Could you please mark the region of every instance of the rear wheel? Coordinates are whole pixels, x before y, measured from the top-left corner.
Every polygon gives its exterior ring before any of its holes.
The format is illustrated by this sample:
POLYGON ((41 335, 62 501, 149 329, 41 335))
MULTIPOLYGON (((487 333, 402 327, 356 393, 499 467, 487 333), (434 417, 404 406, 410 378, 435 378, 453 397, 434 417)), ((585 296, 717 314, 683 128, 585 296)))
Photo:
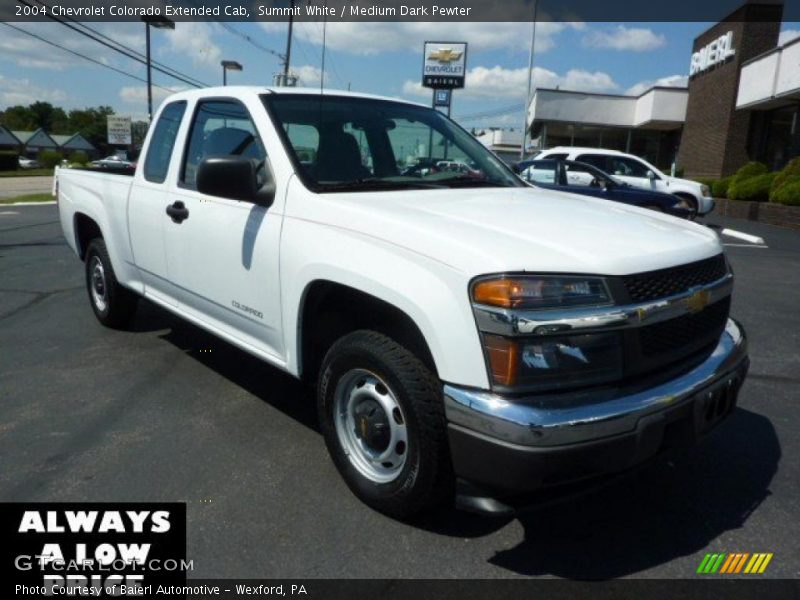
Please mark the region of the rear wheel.
POLYGON ((364 502, 379 511, 397 518, 406 518, 438 505, 451 496, 453 479, 448 447, 440 381, 413 354, 386 336, 373 331, 362 330, 345 335, 331 347, 323 361, 318 389, 318 406, 321 428, 332 459, 351 490, 364 502))
POLYGON ((126 328, 135 313, 138 297, 117 281, 103 238, 95 238, 90 242, 86 252, 85 263, 86 282, 90 303, 97 319, 105 326, 113 328, 126 328))

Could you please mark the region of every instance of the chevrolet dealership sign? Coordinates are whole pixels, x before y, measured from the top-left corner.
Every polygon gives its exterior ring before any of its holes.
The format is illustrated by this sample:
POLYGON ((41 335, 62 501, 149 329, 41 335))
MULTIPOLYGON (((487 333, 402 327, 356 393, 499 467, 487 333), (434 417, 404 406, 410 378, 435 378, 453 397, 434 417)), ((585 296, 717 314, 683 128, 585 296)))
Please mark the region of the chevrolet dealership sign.
POLYGON ((733 47, 733 32, 729 32, 713 41, 692 55, 690 66, 690 77, 707 70, 712 67, 723 62, 735 54, 735 50, 733 47))
POLYGON ((464 87, 466 64, 467 44, 462 42, 425 42, 424 47, 423 82, 424 87, 439 89, 451 89, 464 87))

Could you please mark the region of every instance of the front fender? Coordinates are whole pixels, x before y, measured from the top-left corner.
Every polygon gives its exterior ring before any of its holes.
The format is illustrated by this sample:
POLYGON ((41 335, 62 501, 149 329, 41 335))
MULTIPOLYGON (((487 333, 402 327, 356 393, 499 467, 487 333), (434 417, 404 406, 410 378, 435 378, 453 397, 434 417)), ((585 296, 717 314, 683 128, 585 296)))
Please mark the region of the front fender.
POLYGON ((324 280, 350 287, 379 299, 399 309, 413 320, 426 340, 441 380, 473 387, 488 388, 488 378, 478 333, 468 298, 468 279, 464 274, 443 263, 357 232, 302 219, 287 217, 284 223, 281 248, 281 270, 283 325, 288 369, 295 375, 299 374, 298 355, 302 336, 298 326, 306 290, 315 281, 324 280))

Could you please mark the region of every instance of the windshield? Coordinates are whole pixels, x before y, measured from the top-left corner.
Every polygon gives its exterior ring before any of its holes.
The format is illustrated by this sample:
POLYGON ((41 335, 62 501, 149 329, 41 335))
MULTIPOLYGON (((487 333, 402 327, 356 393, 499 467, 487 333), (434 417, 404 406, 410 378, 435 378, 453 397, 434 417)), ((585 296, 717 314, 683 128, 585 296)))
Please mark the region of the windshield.
POLYGON ((439 112, 429 108, 382 100, 308 94, 273 94, 262 96, 265 104, 304 183, 315 191, 362 191, 380 189, 416 189, 458 187, 518 187, 523 185, 510 169, 473 137, 439 112))

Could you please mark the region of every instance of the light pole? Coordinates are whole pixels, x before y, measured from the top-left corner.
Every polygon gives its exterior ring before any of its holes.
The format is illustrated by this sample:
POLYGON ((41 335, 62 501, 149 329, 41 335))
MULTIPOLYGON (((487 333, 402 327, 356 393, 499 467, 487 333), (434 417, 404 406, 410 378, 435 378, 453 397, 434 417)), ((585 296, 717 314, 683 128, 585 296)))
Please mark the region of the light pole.
POLYGON ((145 24, 146 28, 146 52, 147 74, 148 115, 148 121, 152 121, 152 88, 151 65, 150 34, 150 26, 160 29, 175 29, 175 22, 165 17, 159 16, 142 16, 142 20, 145 24))
POLYGON ((227 86, 227 70, 238 71, 243 71, 243 66, 239 62, 227 60, 222 60, 221 64, 223 71, 223 86, 227 86))
POLYGON ((526 99, 523 111, 524 116, 523 121, 523 125, 522 138, 520 152, 520 161, 524 160, 525 154, 525 149, 528 131, 528 116, 530 107, 531 97, 532 78, 534 61, 534 49, 536 33, 536 21, 538 9, 538 0, 534 0, 532 31, 530 46, 526 99))

